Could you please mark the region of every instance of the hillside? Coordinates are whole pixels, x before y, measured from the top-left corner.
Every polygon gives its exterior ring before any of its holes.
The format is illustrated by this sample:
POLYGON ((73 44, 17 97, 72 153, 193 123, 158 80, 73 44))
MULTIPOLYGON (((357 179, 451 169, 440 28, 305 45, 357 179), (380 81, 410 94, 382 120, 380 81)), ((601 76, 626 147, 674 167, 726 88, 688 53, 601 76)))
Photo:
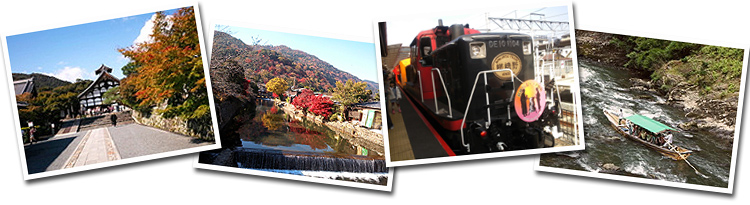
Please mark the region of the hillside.
POLYGON ((38 73, 27 74, 21 73, 12 73, 13 81, 21 80, 29 78, 34 77, 34 84, 38 91, 42 91, 66 85, 71 84, 71 82, 64 81, 54 77, 38 73))
POLYGON ((379 86, 377 82, 369 80, 364 80, 368 85, 368 89, 369 89, 373 90, 373 94, 377 94, 378 93, 377 91, 379 90, 379 86))
MULTIPOLYGON (((214 41, 212 57, 224 61, 232 61, 236 63, 245 70, 244 74, 246 79, 254 83, 264 84, 274 77, 281 77, 299 87, 306 87, 316 91, 326 92, 335 87, 335 81, 344 81, 351 79, 358 82, 362 80, 351 74, 340 70, 313 55, 307 53, 303 51, 293 49, 283 45, 278 46, 262 45, 249 45, 242 41, 224 32, 216 31, 214 35, 214 41)), ((368 88, 377 92, 377 84, 368 81, 368 88)))

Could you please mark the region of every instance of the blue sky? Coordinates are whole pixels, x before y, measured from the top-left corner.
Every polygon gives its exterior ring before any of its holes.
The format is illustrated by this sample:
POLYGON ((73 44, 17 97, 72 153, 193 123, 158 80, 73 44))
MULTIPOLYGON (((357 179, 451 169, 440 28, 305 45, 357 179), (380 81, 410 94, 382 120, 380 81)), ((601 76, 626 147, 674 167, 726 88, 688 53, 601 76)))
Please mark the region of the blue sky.
MULTIPOLYGON (((312 36, 287 33, 266 30, 229 26, 228 28, 232 36, 241 39, 246 43, 250 43, 252 37, 259 37, 264 45, 282 45, 314 55, 320 59, 329 63, 338 69, 354 75, 359 78, 378 82, 377 72, 378 72, 374 47, 374 43, 369 43, 312 36)), ((216 25, 219 27, 223 25, 216 25)))
MULTIPOLYGON (((555 7, 523 8, 498 9, 467 11, 444 12, 403 16, 387 19, 388 44, 402 43, 403 46, 408 46, 419 32, 433 28, 438 25, 438 19, 443 19, 443 26, 449 26, 453 24, 469 24, 471 28, 477 29, 481 32, 487 32, 488 29, 493 32, 501 32, 496 24, 487 20, 487 16, 499 18, 511 18, 569 22, 568 10, 568 6, 557 6, 555 7), (544 14, 543 20, 539 15, 528 15, 531 13, 544 14)), ((536 32, 536 34, 548 34, 544 32, 536 32)), ((560 32, 555 34, 559 36, 564 33, 560 32)))
MULTIPOLYGON (((22 34, 7 36, 8 53, 10 58, 10 68, 13 73, 41 73, 54 76, 60 79, 72 82, 79 78, 84 79, 93 79, 97 77, 93 72, 103 64, 114 69, 112 74, 120 79, 124 77, 121 69, 129 60, 120 54, 116 49, 130 47, 136 40, 143 41, 150 32, 150 20, 155 13, 144 14, 58 28, 22 34)), ((168 10, 168 15, 177 10, 168 10)))

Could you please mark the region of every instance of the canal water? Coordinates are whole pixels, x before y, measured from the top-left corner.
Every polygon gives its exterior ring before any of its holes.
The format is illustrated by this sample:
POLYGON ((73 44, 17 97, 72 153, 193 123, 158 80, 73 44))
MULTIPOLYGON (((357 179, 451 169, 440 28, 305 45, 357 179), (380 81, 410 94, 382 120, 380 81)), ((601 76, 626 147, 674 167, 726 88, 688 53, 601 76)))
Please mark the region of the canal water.
POLYGON ((695 151, 687 160, 703 175, 698 174, 685 162, 672 160, 637 142, 626 138, 615 132, 602 112, 604 109, 615 110, 622 108, 625 113, 635 113, 649 117, 677 129, 678 124, 686 122, 685 113, 681 109, 665 104, 665 99, 655 94, 643 91, 630 90, 630 78, 641 77, 623 70, 598 66, 584 63, 580 63, 581 93, 585 140, 585 151, 543 154, 540 159, 540 165, 543 166, 597 172, 602 171, 602 165, 609 163, 616 165, 625 171, 624 175, 670 181, 718 187, 727 187, 731 165, 732 147, 731 143, 707 133, 683 130, 675 135, 673 144, 695 151))
POLYGON ((268 170, 293 170, 285 173, 294 173, 298 170, 317 171, 352 172, 361 173, 388 172, 382 156, 363 147, 352 145, 346 139, 327 127, 308 120, 299 121, 288 115, 271 101, 262 99, 257 105, 255 115, 250 119, 243 119, 244 123, 238 128, 237 133, 241 140, 241 150, 238 154, 238 161, 241 167, 268 170))

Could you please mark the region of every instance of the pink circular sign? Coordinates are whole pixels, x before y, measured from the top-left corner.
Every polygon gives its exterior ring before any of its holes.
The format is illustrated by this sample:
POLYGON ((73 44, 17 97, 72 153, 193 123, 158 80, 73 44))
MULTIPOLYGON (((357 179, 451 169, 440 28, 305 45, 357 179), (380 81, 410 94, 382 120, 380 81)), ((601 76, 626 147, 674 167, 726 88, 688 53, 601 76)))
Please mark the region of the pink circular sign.
POLYGON ((533 80, 528 80, 523 82, 516 91, 514 98, 514 104, 516 113, 523 121, 528 122, 532 122, 537 120, 542 114, 544 110, 546 103, 546 97, 545 92, 543 87, 539 85, 540 84, 533 80))

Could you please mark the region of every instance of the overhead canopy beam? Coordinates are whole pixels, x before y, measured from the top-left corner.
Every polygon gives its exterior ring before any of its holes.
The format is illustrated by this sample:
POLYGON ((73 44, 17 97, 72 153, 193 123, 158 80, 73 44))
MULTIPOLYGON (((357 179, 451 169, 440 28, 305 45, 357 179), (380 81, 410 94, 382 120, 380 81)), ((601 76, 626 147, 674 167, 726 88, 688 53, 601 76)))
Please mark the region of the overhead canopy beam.
POLYGON ((569 22, 556 21, 534 20, 503 18, 488 17, 489 21, 490 20, 504 30, 531 31, 569 31, 569 22))

